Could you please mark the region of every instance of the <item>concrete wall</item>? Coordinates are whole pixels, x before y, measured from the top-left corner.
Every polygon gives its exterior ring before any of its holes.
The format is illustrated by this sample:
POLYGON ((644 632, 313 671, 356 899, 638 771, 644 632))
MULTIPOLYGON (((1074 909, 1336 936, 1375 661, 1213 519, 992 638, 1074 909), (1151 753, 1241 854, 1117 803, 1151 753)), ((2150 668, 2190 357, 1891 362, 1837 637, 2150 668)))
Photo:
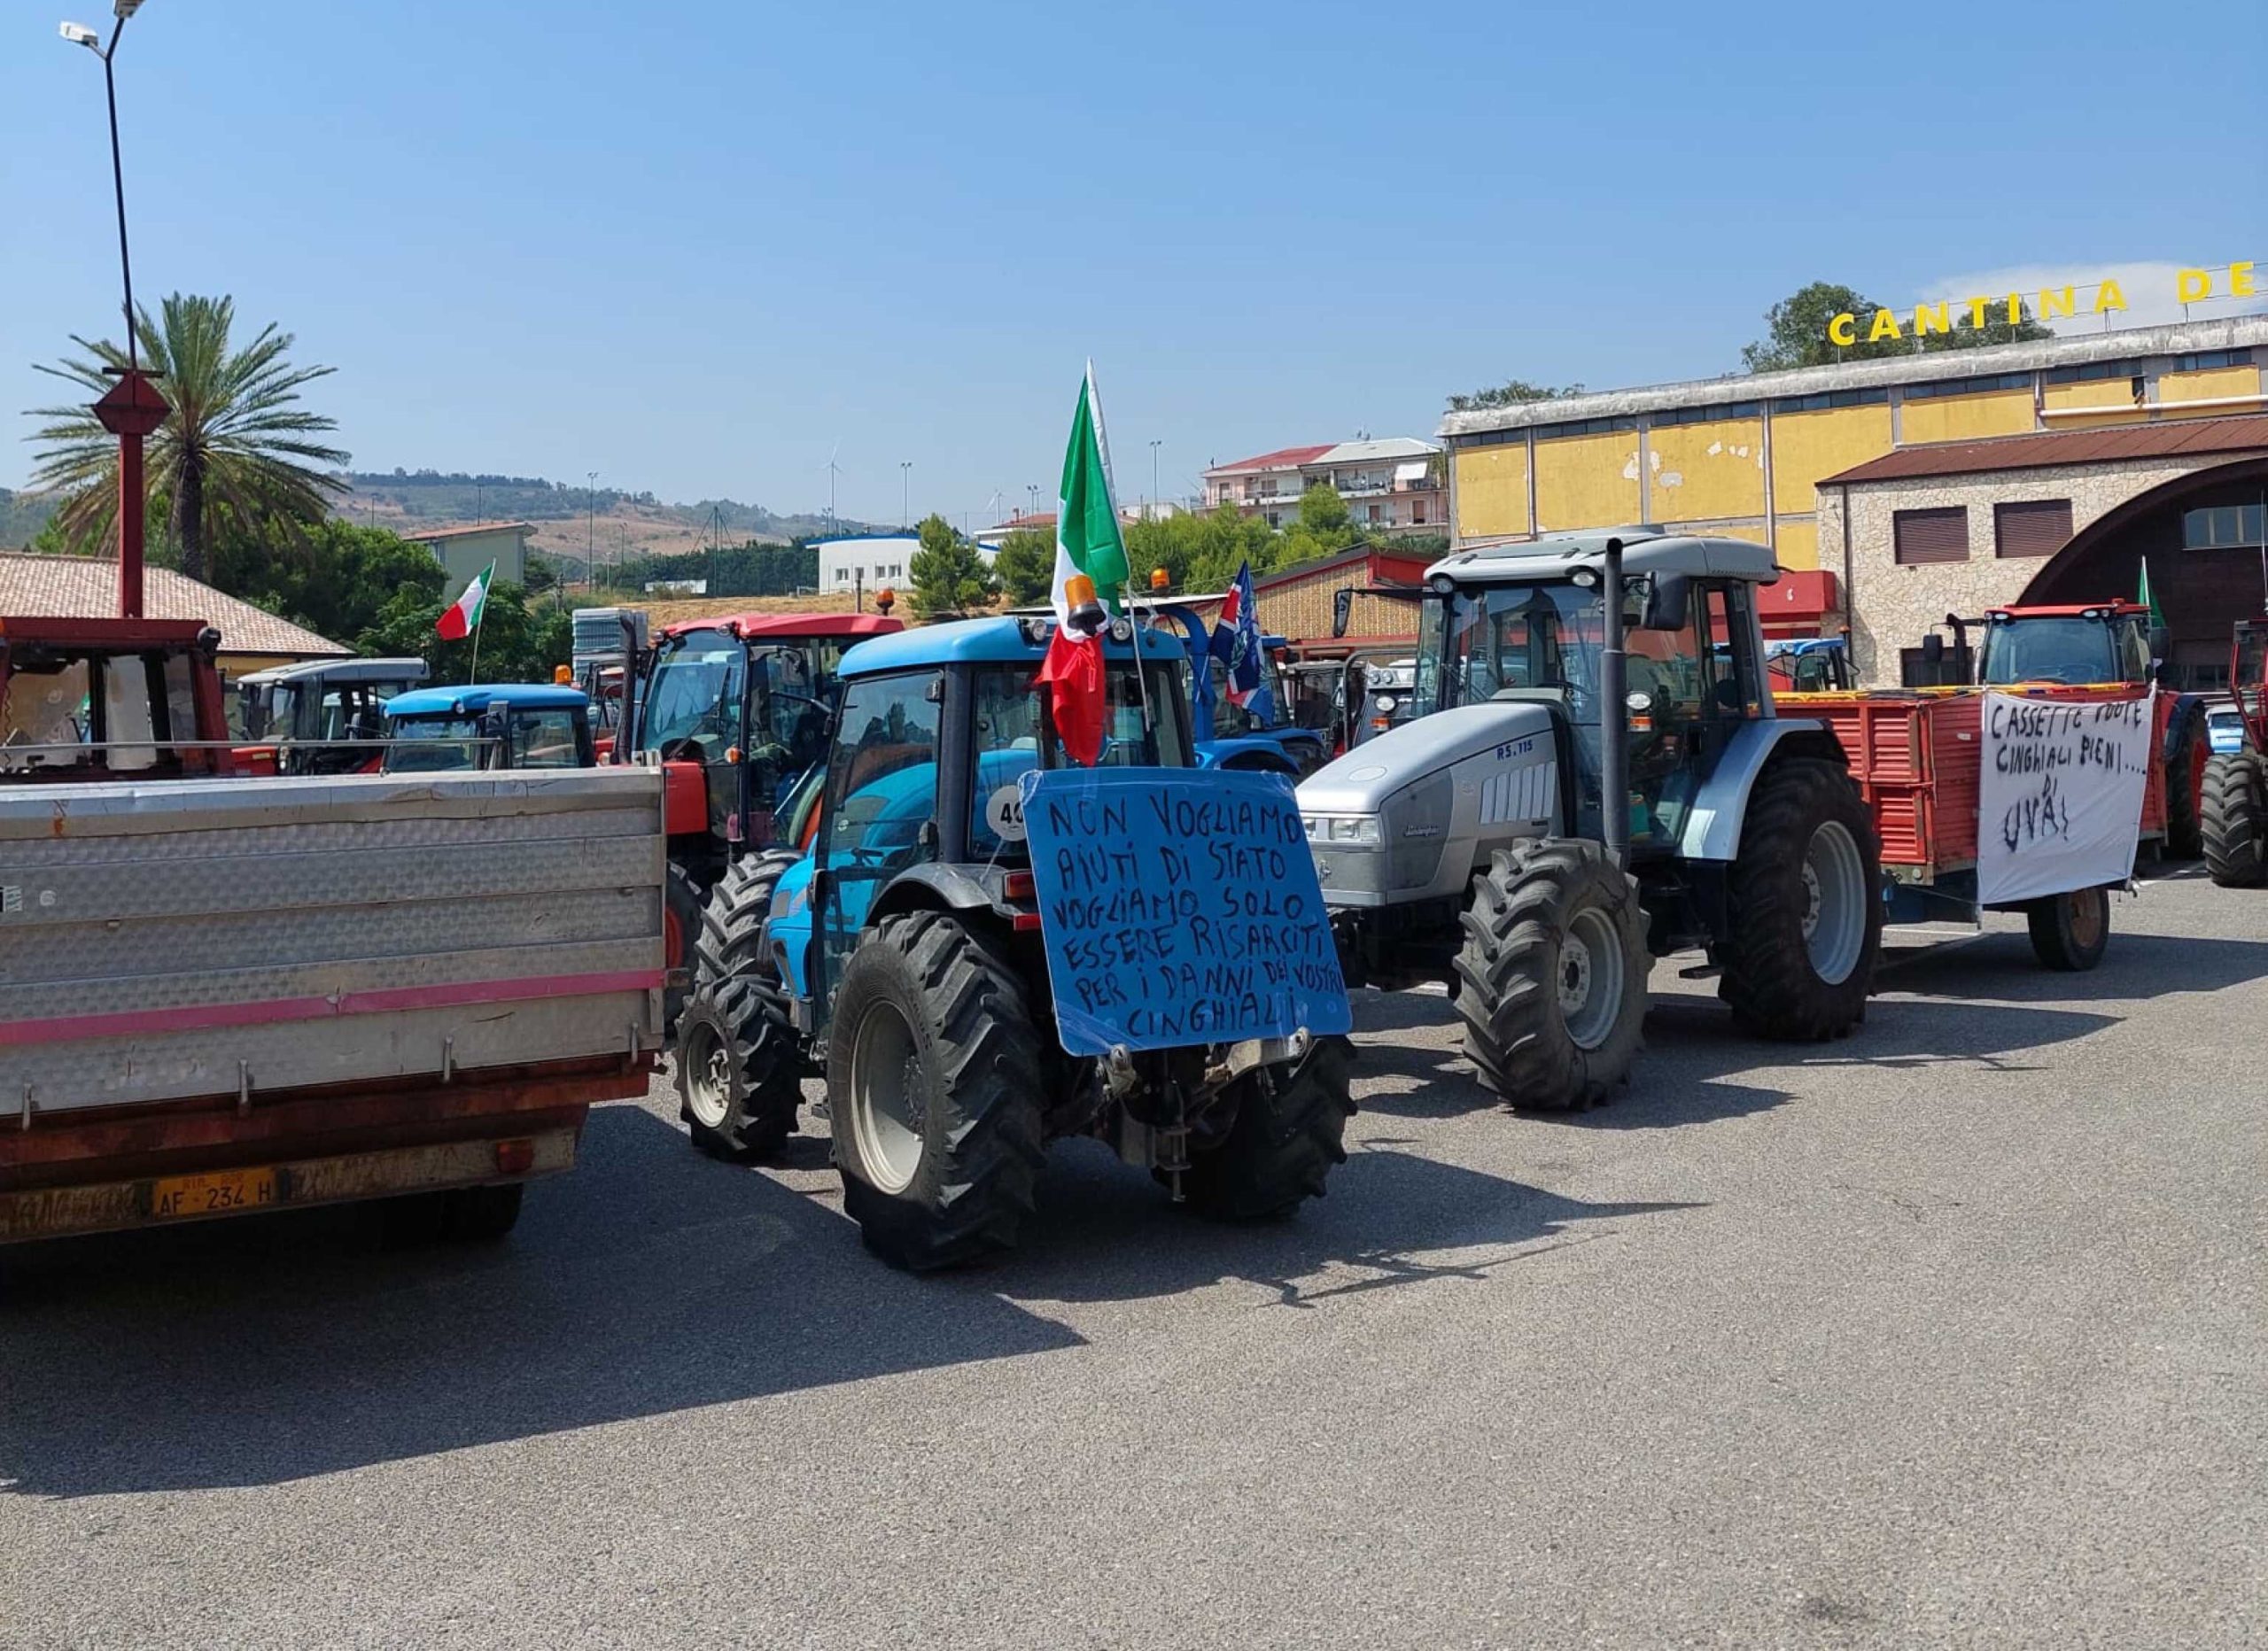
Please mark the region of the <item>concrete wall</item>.
MULTIPOLYGON (((1852 556, 1845 600, 1851 623, 1852 670, 1863 686, 1895 686, 1900 681, 1899 649, 1914 646, 1950 611, 1971 618, 1990 606, 2014 601, 2050 559, 2038 556, 2003 558, 1995 554, 1994 505, 2046 499, 2070 500, 2074 534, 2117 507, 2168 481, 2228 460, 2225 453, 2186 462, 2161 459, 1852 484, 1848 489, 1852 556), (1895 562, 1893 515, 1899 511, 1954 507, 1968 510, 1969 555, 1966 562, 1906 566, 1895 562)), ((1829 486, 1817 489, 1818 542, 1821 563, 1842 577, 1845 488, 1829 486)), ((2103 598, 2132 597, 2132 590, 2101 592, 2103 598)))

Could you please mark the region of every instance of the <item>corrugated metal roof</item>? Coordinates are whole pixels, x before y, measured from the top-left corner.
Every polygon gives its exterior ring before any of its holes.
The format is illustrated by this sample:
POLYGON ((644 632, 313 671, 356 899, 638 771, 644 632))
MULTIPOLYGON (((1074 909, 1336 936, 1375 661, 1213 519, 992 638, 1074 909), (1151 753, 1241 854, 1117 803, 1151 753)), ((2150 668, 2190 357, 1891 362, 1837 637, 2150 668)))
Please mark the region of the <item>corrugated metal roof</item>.
MULTIPOLYGON (((221 632, 221 652, 233 655, 284 655, 311 658, 352 656, 353 650, 166 568, 149 564, 144 570, 144 609, 150 618, 200 621, 221 632)), ((0 552, 0 616, 89 618, 116 616, 118 567, 114 560, 0 552)))
POLYGON ((1341 443, 1328 449, 1312 462, 1322 464, 1354 463, 1389 459, 1426 458, 1443 451, 1436 444, 1412 438, 1367 438, 1341 443))
POLYGON ((2193 419, 2093 430, 2019 435, 1904 447, 1824 479, 1820 484, 1850 484, 2162 457, 2268 450, 2268 415, 2193 419))

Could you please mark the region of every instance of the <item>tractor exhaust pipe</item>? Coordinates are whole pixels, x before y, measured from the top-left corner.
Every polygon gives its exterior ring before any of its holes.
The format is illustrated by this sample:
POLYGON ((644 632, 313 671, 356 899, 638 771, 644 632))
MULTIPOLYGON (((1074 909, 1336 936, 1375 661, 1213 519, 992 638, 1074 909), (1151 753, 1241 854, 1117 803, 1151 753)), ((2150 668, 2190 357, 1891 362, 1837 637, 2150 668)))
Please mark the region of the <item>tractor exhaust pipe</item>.
POLYGON ((1606 540, 1602 581, 1603 634, 1599 675, 1600 700, 1602 841, 1609 858, 1619 869, 1627 870, 1629 857, 1629 837, 1627 725, 1627 682, 1623 604, 1623 543, 1618 537, 1606 540))

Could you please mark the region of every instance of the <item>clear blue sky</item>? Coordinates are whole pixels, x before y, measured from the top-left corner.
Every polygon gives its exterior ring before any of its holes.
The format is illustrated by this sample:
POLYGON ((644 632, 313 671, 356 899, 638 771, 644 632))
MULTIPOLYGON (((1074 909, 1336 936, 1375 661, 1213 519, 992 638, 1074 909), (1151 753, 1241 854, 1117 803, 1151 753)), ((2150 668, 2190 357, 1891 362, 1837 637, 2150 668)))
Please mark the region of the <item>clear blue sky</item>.
MULTIPOLYGON (((1148 491, 1148 441, 1162 439, 1166 492, 1188 492, 1204 463, 1295 442, 1433 430, 1445 392, 1513 375, 1604 387, 1728 370, 1769 301, 1815 276, 1845 279, 1892 303, 1965 271, 2163 260, 2218 264, 2268 250, 2268 166, 2256 138, 2263 45, 2245 12, 2083 4, 1988 12, 1717 4, 950 4, 776 5, 148 0, 118 59, 138 292, 229 291, 244 323, 276 320, 298 336, 297 357, 338 368, 313 395, 361 467, 420 466, 603 479, 680 500, 721 493, 787 510, 825 504, 827 457, 840 442, 843 513, 895 520, 907 459, 914 508, 962 515, 1054 477, 1083 359, 1097 360, 1123 495, 1148 491)), ((0 0, 0 402, 11 413, 53 398, 29 362, 54 358, 69 333, 115 332, 117 277, 98 64, 55 33, 85 0, 0 0)), ((0 445, 0 484, 21 484, 32 449, 0 445)))

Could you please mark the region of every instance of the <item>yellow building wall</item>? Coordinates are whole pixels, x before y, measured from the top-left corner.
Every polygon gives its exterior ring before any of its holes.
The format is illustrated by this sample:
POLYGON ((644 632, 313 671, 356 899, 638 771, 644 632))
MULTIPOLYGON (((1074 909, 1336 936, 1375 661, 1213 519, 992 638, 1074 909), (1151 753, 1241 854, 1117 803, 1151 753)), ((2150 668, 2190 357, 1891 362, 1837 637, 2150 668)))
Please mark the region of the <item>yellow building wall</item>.
POLYGON ((1521 534, 1530 531, 1526 448, 1524 442, 1481 447, 1458 448, 1454 454, 1457 535, 1463 539, 1521 534))
POLYGON ((1775 523, 1775 553, 1776 561, 1784 569, 1791 570, 1814 570, 1820 566, 1817 539, 1817 525, 1815 520, 1780 518, 1775 523))
POLYGON ((2173 411, 2174 403, 2228 397, 2257 396, 2263 388, 2261 368, 2249 365, 2183 373, 2166 373, 2159 379, 2158 398, 2168 407, 2163 417, 2194 418, 2246 411, 2240 407, 2210 407, 2185 413, 2173 411))
POLYGON ((1815 484, 1824 478, 1890 452, 1892 446, 1891 409, 1886 403, 1798 414, 1775 415, 1771 422, 1772 443, 1771 476, 1775 511, 1783 515, 1808 514, 1814 508, 1815 484))
POLYGON ((1764 509, 1765 481, 1761 419, 1749 419, 1653 427, 1649 432, 1649 493, 1646 514, 1650 520, 1663 521, 1761 515, 1764 509))
POLYGON ((1933 397, 1903 403, 1900 422, 1900 441, 1905 445, 1968 439, 2030 432, 2036 429, 2033 398, 2029 388, 1971 395, 1933 397))
POLYGON ((1636 477, 1638 435, 1635 430, 1537 440, 1535 451, 1536 531, 1557 531, 1635 522, 1639 514, 1639 487, 1636 477))

